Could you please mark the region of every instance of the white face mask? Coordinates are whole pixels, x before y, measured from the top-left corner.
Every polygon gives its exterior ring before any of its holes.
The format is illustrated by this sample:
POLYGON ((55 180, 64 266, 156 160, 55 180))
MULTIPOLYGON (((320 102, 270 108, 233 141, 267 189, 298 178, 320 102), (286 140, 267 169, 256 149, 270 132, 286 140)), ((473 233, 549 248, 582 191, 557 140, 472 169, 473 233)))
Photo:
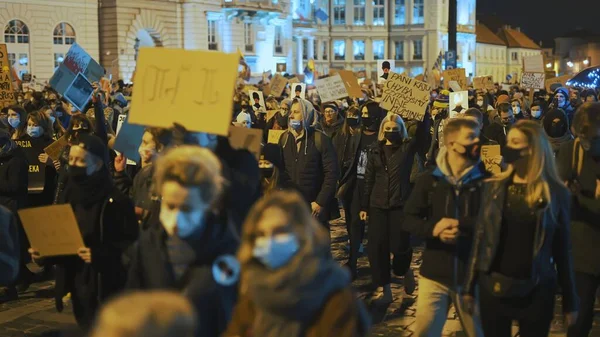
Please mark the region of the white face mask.
POLYGON ((533 110, 532 108, 531 113, 532 117, 538 119, 540 118, 542 111, 541 109, 533 110))
POLYGON ((479 100, 478 99, 477 104, 479 107, 483 107, 484 101, 483 100, 479 100))
POLYGON ((170 210, 162 204, 160 212, 160 220, 163 226, 169 235, 174 235, 175 233, 181 238, 189 237, 189 236, 203 228, 204 224, 202 220, 205 212, 202 210, 195 210, 191 212, 183 212, 179 210, 170 210))

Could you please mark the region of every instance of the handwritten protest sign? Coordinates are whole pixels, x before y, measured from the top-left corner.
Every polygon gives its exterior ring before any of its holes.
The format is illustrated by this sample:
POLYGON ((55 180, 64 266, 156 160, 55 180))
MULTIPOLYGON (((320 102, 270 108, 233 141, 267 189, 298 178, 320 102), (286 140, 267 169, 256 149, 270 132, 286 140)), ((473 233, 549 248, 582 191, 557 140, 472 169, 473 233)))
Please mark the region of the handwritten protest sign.
POLYGON ((272 78, 270 88, 270 94, 274 96, 275 97, 280 97, 284 90, 288 82, 288 80, 279 74, 277 74, 272 78))
POLYGON ((18 213, 31 246, 36 248, 43 257, 59 256, 64 255, 76 255, 79 248, 85 247, 71 204, 66 204, 56 205, 19 210, 18 213))
POLYGON ((139 148, 142 142, 142 138, 145 131, 144 126, 130 124, 127 119, 127 115, 119 115, 118 120, 115 143, 114 144, 114 149, 119 152, 124 154, 127 159, 127 165, 135 165, 140 159, 139 148))
POLYGON ((523 57, 523 71, 525 72, 536 73, 544 73, 544 66, 543 55, 541 54, 537 54, 539 55, 534 55, 523 57))
POLYGON ((32 194, 41 193, 43 192, 45 183, 45 164, 41 163, 38 158, 40 154, 44 153, 44 147, 42 141, 38 139, 31 139, 27 140, 16 140, 15 142, 23 151, 28 162, 28 192, 32 194))
POLYGON ((242 127, 231 126, 229 130, 229 141, 232 148, 237 149, 246 149, 255 156, 257 160, 260 158, 261 148, 261 144, 263 136, 263 131, 260 129, 250 129, 242 127))
POLYGON ((395 73, 391 73, 384 85, 384 91, 380 105, 384 109, 388 110, 391 113, 397 114, 406 119, 423 120, 430 97, 431 88, 429 84, 395 73))
POLYGON ((525 88, 536 89, 541 89, 545 88, 545 74, 543 73, 535 73, 525 72, 522 74, 521 83, 521 87, 525 88))
POLYGON ((566 75, 558 77, 557 77, 545 80, 545 87, 547 92, 551 92, 551 86, 556 83, 560 83, 562 85, 560 86, 565 86, 567 81, 571 79, 572 76, 570 75, 566 75))
POLYGON ((297 77, 293 77, 289 79, 289 83, 291 84, 292 83, 299 83, 300 81, 297 77))
POLYGON ((13 82, 12 81, 10 64, 8 60, 8 56, 6 44, 0 44, 0 104, 4 105, 6 103, 10 104, 14 104, 16 101, 14 94, 13 82))
POLYGON ((64 59, 50 80, 50 86, 63 96, 78 74, 82 73, 91 83, 99 81, 104 76, 104 68, 97 63, 79 44, 76 43, 71 46, 64 59))
POLYGON ((481 77, 477 77, 473 78, 473 87, 476 89, 486 89, 488 90, 495 89, 494 81, 492 76, 479 76, 481 77))
POLYGON ((499 165, 494 163, 494 158, 500 156, 501 152, 500 145, 484 145, 481 149, 481 158, 485 165, 487 171, 495 175, 500 173, 501 169, 499 165))
POLYGON ((66 138, 66 136, 63 136, 45 148, 44 147, 44 152, 54 161, 59 160, 61 154, 64 149, 68 144, 68 142, 66 138))
POLYGON ((467 88, 467 82, 466 73, 464 68, 459 68, 455 69, 449 69, 444 71, 442 75, 444 80, 444 86, 445 90, 450 88, 449 83, 450 85, 450 81, 456 81, 462 90, 468 89, 467 88))
POLYGON ((353 98, 362 98, 363 93, 356 77, 352 71, 341 70, 338 72, 341 77, 346 88, 348 95, 353 98))
POLYGON ((349 96, 347 92, 343 81, 339 73, 328 77, 316 80, 315 83, 320 97, 322 102, 329 102, 349 96))
POLYGON ((280 139, 282 135, 286 130, 269 130, 268 135, 268 143, 273 144, 278 144, 280 139))
POLYGON ((233 103, 232 99, 237 73, 239 54, 231 54, 209 51, 194 51, 178 49, 158 48, 141 48, 138 56, 136 72, 136 83, 130 109, 129 123, 160 127, 170 127, 175 123, 184 124, 187 130, 227 136, 230 124, 233 103))

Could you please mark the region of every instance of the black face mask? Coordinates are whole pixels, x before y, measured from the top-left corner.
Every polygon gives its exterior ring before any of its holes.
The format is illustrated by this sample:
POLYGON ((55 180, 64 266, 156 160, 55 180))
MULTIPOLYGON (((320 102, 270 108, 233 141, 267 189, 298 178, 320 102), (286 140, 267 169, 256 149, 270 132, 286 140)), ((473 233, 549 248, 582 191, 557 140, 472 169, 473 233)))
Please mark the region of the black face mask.
POLYGON ((348 126, 353 127, 357 127, 359 124, 359 119, 357 118, 349 118, 351 117, 347 118, 347 122, 348 126))
POLYGON ((274 168, 272 167, 270 168, 260 168, 260 172, 262 177, 265 178, 271 178, 273 176, 274 168))
POLYGON ((68 169, 68 173, 70 177, 74 179, 74 181, 80 181, 84 180, 87 176, 87 167, 69 166, 68 169))
POLYGON ((285 129, 288 128, 288 121, 289 115, 282 116, 280 113, 277 113, 276 116, 276 120, 278 125, 285 129))
POLYGON ((523 157, 522 153, 523 149, 516 149, 506 146, 502 148, 501 153, 503 157, 505 163, 510 164, 514 163, 515 162, 523 157))
POLYGON ((556 138, 563 137, 566 132, 566 126, 564 122, 562 121, 558 121, 560 122, 553 122, 547 131, 549 137, 556 138))
POLYGON ((600 158, 600 138, 595 138, 590 141, 590 145, 589 152, 596 161, 599 161, 595 158, 600 158))
POLYGON ((396 143, 395 144, 399 143, 402 139, 401 135, 399 131, 388 131, 384 132, 384 134, 385 139, 386 139, 392 143, 396 143))
POLYGON ((362 125, 368 128, 369 127, 371 127, 373 125, 374 121, 372 118, 368 117, 363 117, 362 120, 362 125))
POLYGON ((476 142, 469 145, 465 145, 458 143, 456 144, 458 144, 465 148, 465 152, 461 154, 463 155, 468 159, 472 161, 475 161, 480 159, 481 153, 481 149, 480 142, 476 142))

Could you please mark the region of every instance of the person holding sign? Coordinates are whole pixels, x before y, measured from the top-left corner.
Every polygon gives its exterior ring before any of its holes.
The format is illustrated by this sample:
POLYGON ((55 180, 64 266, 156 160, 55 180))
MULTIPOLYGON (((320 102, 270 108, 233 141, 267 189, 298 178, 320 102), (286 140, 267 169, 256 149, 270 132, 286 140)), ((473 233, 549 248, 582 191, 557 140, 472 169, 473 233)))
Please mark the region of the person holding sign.
POLYGON ((510 337, 513 321, 518 321, 522 336, 548 336, 554 312, 557 279, 562 291, 562 306, 569 328, 576 323, 579 308, 578 297, 576 292, 571 249, 571 196, 559 175, 554 161, 547 159, 553 157, 552 149, 539 124, 529 121, 518 121, 507 134, 507 144, 501 153, 510 168, 487 183, 481 198, 481 207, 474 232, 473 249, 467 271, 463 300, 469 312, 476 312, 475 285, 479 285, 479 308, 484 334, 488 337, 510 337))
POLYGON ((29 251, 34 261, 43 264, 56 264, 56 278, 55 297, 58 311, 62 311, 62 299, 67 293, 71 293, 74 315, 79 326, 85 330, 89 328, 102 301, 122 290, 126 279, 126 270, 121 257, 137 238, 138 229, 132 202, 113 186, 109 171, 105 159, 108 155, 106 146, 98 137, 91 135, 80 135, 75 143, 71 146, 69 154, 68 179, 65 190, 58 203, 71 203, 85 246, 76 251, 77 256, 58 257, 54 258, 41 256, 34 246, 29 251))
POLYGON ((426 152, 430 116, 426 111, 423 121, 418 124, 415 138, 409 138, 405 123, 399 115, 389 113, 382 121, 378 136, 378 142, 371 145, 365 176, 365 189, 361 205, 360 219, 369 222, 368 241, 370 245, 377 248, 369 250, 369 260, 374 285, 378 287, 377 302, 382 303, 389 303, 393 301, 391 286, 390 254, 393 254, 392 267, 396 275, 404 275, 405 292, 410 295, 414 290, 414 276, 410 267, 412 256, 412 249, 410 243, 410 235, 402 229, 403 208, 410 193, 410 177, 416 152, 426 152))
POLYGON ((154 175, 157 190, 162 198, 158 217, 140 237, 134 249, 127 284, 128 289, 157 290, 169 289, 183 293, 192 303, 196 309, 198 326, 196 336, 220 336, 230 319, 237 291, 237 274, 225 280, 217 279, 213 273, 213 266, 219 257, 234 255, 238 247, 238 242, 232 226, 228 225, 223 213, 218 213, 219 203, 223 195, 225 181, 222 175, 222 165, 218 158, 209 150, 195 146, 183 145, 168 151, 157 160, 154 175))

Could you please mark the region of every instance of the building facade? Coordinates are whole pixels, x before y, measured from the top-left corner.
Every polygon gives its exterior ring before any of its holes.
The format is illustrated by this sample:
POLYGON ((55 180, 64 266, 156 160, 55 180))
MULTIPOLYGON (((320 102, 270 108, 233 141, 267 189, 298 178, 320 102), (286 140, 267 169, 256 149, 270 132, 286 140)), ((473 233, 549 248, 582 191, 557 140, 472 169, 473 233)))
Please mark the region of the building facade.
POLYGON ((555 39, 555 60, 554 69, 558 75, 575 74, 588 67, 600 65, 600 35, 582 30, 576 30, 555 39))

